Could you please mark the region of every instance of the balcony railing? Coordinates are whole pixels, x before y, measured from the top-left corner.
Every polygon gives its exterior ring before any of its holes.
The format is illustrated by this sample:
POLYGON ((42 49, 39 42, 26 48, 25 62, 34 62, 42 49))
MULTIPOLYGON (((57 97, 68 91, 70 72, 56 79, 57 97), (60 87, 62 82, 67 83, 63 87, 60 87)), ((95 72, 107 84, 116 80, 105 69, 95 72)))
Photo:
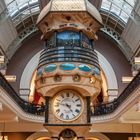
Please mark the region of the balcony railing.
POLYGON ((40 112, 41 108, 41 106, 39 105, 35 105, 37 104, 31 103, 26 101, 21 98, 20 97, 15 91, 12 87, 0 72, 0 85, 3 90, 5 90, 9 97, 15 102, 16 102, 17 105, 24 111, 32 114, 36 114, 39 115, 44 113, 40 112))
POLYGON ((67 46, 67 47, 62 46, 60 47, 51 48, 47 49, 44 49, 41 54, 39 62, 39 66, 37 67, 41 67, 43 65, 50 64, 48 63, 61 62, 77 62, 90 64, 100 69, 99 63, 98 62, 98 58, 96 52, 95 53, 94 49, 87 48, 81 47, 74 47, 72 48, 71 46, 67 46))
POLYGON ((140 84, 140 71, 134 78, 131 82, 120 95, 118 98, 113 101, 108 103, 98 104, 99 105, 94 106, 94 112, 91 113, 91 116, 96 116, 109 114, 113 112, 127 99, 140 84))

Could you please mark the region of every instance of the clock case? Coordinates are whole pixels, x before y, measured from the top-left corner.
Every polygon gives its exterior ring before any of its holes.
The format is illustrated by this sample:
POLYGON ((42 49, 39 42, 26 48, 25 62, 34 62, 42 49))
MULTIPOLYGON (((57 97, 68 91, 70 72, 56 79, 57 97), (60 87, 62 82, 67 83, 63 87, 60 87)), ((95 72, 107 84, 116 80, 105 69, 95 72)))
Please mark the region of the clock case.
POLYGON ((45 111, 45 122, 44 126, 87 126, 91 125, 90 118, 91 114, 90 103, 90 96, 86 96, 86 97, 83 96, 79 93, 78 93, 81 98, 82 98, 84 106, 83 104, 83 110, 80 116, 76 119, 70 121, 69 119, 69 121, 63 120, 59 120, 61 119, 57 118, 53 111, 52 107, 53 105, 53 101, 54 97, 50 97, 46 96, 45 98, 46 102, 45 111))

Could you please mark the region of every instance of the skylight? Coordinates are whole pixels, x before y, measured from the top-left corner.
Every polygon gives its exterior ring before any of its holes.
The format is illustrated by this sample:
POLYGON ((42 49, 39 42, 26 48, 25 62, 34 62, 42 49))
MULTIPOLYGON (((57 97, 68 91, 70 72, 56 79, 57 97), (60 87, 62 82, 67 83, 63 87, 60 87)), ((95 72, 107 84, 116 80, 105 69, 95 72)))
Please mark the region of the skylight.
MULTIPOLYGON (((21 15, 22 11, 29 9, 28 10, 28 11, 33 8, 34 8, 34 6, 37 2, 38 4, 38 0, 5 0, 5 2, 7 6, 7 8, 9 12, 10 16, 13 16, 20 13, 21 15)), ((39 11, 39 8, 38 9, 39 11)))
POLYGON ((135 2, 135 0, 102 0, 101 10, 108 12, 113 15, 119 17, 122 21, 126 23, 128 20, 134 6, 135 2))

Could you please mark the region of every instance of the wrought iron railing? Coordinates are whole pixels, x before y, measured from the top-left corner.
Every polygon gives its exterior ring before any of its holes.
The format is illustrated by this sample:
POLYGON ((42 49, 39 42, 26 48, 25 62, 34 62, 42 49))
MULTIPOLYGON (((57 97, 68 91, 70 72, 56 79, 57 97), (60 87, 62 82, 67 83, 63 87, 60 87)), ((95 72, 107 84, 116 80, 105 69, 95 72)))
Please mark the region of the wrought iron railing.
POLYGON ((131 82, 124 90, 120 95, 118 98, 111 102, 107 103, 99 104, 95 106, 94 107, 94 112, 91 113, 91 116, 94 116, 105 115, 113 112, 126 100, 133 92, 140 84, 140 71, 134 78, 131 82))
POLYGON ((37 111, 37 107, 40 108, 38 107, 42 107, 40 106, 26 101, 21 98, 20 97, 15 91, 12 87, 0 72, 0 85, 3 90, 5 90, 8 95, 23 111, 33 114, 35 114, 39 115, 43 113, 37 111))

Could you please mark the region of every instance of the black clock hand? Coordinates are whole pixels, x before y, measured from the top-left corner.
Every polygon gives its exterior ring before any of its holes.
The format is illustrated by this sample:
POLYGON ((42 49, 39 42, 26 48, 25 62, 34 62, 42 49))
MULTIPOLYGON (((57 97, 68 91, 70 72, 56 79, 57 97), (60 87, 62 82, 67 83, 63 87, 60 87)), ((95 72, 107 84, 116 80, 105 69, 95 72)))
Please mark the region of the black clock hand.
POLYGON ((66 104, 66 105, 70 110, 73 114, 73 110, 71 109, 71 105, 66 104))

